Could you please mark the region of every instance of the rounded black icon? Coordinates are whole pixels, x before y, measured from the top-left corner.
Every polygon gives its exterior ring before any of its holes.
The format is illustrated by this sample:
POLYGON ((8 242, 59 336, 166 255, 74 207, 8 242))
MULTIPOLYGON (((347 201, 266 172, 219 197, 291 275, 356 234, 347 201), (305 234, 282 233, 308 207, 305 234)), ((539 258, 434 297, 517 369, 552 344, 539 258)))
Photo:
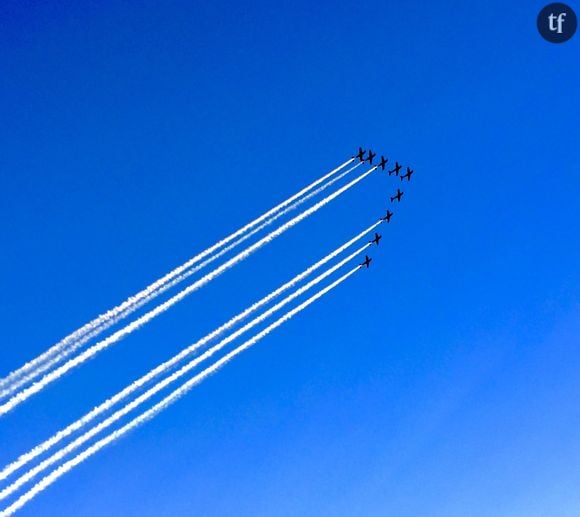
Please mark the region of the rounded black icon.
POLYGON ((575 13, 568 5, 561 3, 552 3, 543 8, 540 12, 537 19, 537 26, 539 31, 543 38, 552 43, 562 43, 568 41, 574 34, 577 27, 577 18, 575 13))

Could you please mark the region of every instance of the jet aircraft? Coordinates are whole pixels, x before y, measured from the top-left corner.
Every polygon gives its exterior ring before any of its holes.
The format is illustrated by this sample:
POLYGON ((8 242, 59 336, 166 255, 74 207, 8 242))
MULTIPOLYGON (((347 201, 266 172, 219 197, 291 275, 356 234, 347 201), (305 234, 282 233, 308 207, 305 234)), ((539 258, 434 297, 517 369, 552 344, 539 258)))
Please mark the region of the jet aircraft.
POLYGON ((378 164, 382 169, 384 172, 385 168, 385 167, 388 161, 388 158, 385 158, 382 154, 381 156, 381 160, 379 164, 378 164))
POLYGON ((355 158, 357 158, 362 162, 366 161, 365 160, 364 156, 366 151, 361 147, 359 147, 359 151, 355 158))
POLYGON ((394 213, 389 210, 387 210, 387 212, 385 216, 380 219, 386 222, 389 223, 391 218, 393 214, 394 213))
POLYGON ((373 238, 369 243, 373 243, 377 245, 378 247, 379 243, 379 242, 382 237, 380 234, 376 233, 375 234, 374 240, 373 238))
POLYGON ((397 177, 399 174, 399 172, 402 167, 399 163, 398 165, 398 161, 396 161, 396 164, 394 169, 388 171, 390 177, 390 175, 394 172, 397 177))
POLYGON ((368 269, 372 260, 368 255, 366 255, 365 259, 366 260, 359 265, 362 266, 366 266, 368 269))
POLYGON ((391 197, 390 198, 391 202, 394 202, 396 199, 399 203, 403 195, 405 193, 403 192, 399 189, 397 189, 397 194, 391 197))
POLYGON ((408 182, 409 180, 410 182, 411 176, 414 172, 413 170, 408 167, 407 168, 407 173, 401 176, 400 175, 401 182, 402 180, 403 182, 404 178, 407 178, 408 182))
POLYGON ((369 149, 368 153, 369 155, 367 159, 365 160, 369 162, 369 164, 372 164, 373 160, 376 155, 376 153, 373 153, 371 149, 369 149))

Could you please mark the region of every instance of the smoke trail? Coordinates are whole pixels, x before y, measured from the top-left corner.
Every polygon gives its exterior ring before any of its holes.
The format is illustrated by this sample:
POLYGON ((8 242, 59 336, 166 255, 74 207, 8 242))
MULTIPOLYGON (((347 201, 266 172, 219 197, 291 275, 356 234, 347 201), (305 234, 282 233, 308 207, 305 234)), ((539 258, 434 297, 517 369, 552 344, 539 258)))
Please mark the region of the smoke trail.
POLYGON ((0 388, 4 388, 25 373, 34 368, 70 344, 75 342, 103 322, 123 311, 142 298, 147 296, 172 279, 218 249, 224 246, 267 219, 334 175, 348 165, 353 162, 355 158, 351 158, 319 179, 307 186, 297 193, 249 223, 192 258, 151 284, 141 291, 114 308, 107 311, 64 338, 41 355, 26 363, 18 369, 10 373, 4 378, 0 380, 0 388))
POLYGON ((236 264, 240 262, 257 250, 320 209, 370 175, 378 166, 374 166, 370 169, 289 221, 282 225, 217 268, 142 316, 80 354, 46 375, 40 380, 16 394, 0 406, 0 416, 4 415, 54 381, 58 379, 73 368, 81 364, 101 351, 147 323, 158 315, 164 312, 193 292, 211 281, 236 264))
POLYGON ((187 364, 155 385, 119 410, 85 433, 24 474, 6 488, 0 491, 0 500, 4 499, 51 465, 60 460, 99 433, 110 426, 190 371, 202 362, 214 355, 236 339, 259 324, 328 277, 370 246, 370 243, 365 245, 318 276, 251 321, 187 364))
POLYGON ((97 336, 112 326, 125 318, 153 299, 202 269, 241 244, 245 241, 289 212, 294 210, 307 201, 333 185, 362 164, 360 162, 324 184, 309 194, 302 197, 265 221, 261 224, 218 252, 194 267, 180 274, 146 296, 136 299, 134 303, 116 315, 109 318, 102 322, 75 342, 70 343, 59 352, 55 352, 52 358, 48 358, 44 363, 38 366, 30 373, 22 375, 19 379, 15 379, 11 385, 0 392, 0 399, 5 398, 15 392, 19 388, 33 380, 69 356, 92 338, 97 336))
POLYGON ((236 325, 250 315, 276 298, 281 294, 297 284, 325 264, 345 251, 381 224, 382 219, 375 223, 293 278, 219 327, 179 353, 169 360, 161 364, 121 391, 98 406, 78 420, 21 456, 16 460, 5 467, 0 472, 0 480, 3 480, 38 456, 47 452, 64 439, 85 426, 101 414, 111 409, 118 403, 147 384, 162 373, 180 363, 183 359, 236 325))
POLYGON ((100 440, 57 468, 34 485, 14 502, 0 513, 0 517, 8 517, 18 510, 62 476, 106 446, 139 426, 155 416, 184 395, 193 387, 201 382, 206 378, 216 372, 234 357, 255 344, 274 330, 343 282, 359 270, 361 266, 357 266, 335 281, 319 291, 302 303, 286 313, 260 332, 195 376, 152 407, 122 427, 100 440))

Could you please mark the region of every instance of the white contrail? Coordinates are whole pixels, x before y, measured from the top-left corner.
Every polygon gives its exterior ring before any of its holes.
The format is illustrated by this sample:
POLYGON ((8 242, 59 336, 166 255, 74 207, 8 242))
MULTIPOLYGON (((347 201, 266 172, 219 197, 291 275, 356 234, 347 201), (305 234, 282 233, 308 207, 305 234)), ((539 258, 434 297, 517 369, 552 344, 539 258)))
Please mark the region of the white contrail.
POLYGON ((0 416, 7 413, 54 381, 61 377, 73 368, 81 364, 101 351, 147 323, 158 315, 164 312, 193 292, 211 281, 236 264, 248 257, 254 252, 326 205, 360 182, 377 169, 377 165, 370 169, 295 217, 230 259, 220 266, 164 302, 124 327, 49 373, 38 381, 14 395, 6 402, 0 405, 0 416))
POLYGON ((169 370, 200 348, 230 329, 256 311, 269 303, 283 293, 296 285, 315 271, 345 251, 381 224, 382 219, 375 223, 293 278, 219 327, 179 353, 169 360, 159 365, 115 395, 96 407, 84 416, 21 456, 16 460, 3 468, 0 472, 0 480, 4 480, 13 473, 40 455, 46 453, 63 440, 88 424, 101 414, 108 411, 116 405, 163 373, 169 370))
MULTIPOLYGON (((82 435, 21 476, 7 487, 0 491, 0 500, 4 499, 13 493, 23 485, 33 479, 37 475, 75 450, 80 446, 157 394, 168 386, 188 373, 201 363, 221 350, 239 337, 259 324, 303 294, 324 280, 353 259, 372 244, 368 243, 315 278, 227 337, 199 356, 194 359, 166 378, 160 381, 148 390, 130 402, 97 425, 91 428, 82 435)), ((197 343, 189 347, 192 352, 199 347, 197 343)))
POLYGON ((353 157, 333 170, 304 188, 297 193, 249 223, 192 258, 151 284, 141 291, 112 309, 107 311, 64 338, 45 352, 7 375, 6 377, 0 380, 0 389, 8 385, 23 374, 33 369, 59 351, 80 338, 110 318, 115 316, 129 307, 142 298, 147 296, 169 281, 201 260, 245 233, 295 201, 331 177, 354 161, 353 157))
POLYGON ((0 399, 5 398, 15 392, 22 386, 35 379, 48 370, 65 359, 91 339, 97 336, 115 324, 124 319, 144 305, 166 291, 202 269, 241 244, 252 236, 273 223, 278 219, 293 210, 339 181, 359 166, 361 162, 343 172, 308 194, 304 196, 269 218, 252 230, 247 232, 231 244, 222 249, 194 267, 184 271, 162 285, 158 289, 151 292, 147 296, 135 297, 134 303, 123 310, 103 321, 74 342, 70 342, 59 351, 55 351, 52 356, 39 365, 28 374, 23 374, 9 386, 0 391, 0 399))
POLYGON ((218 370, 237 355, 255 344, 279 326, 287 321, 343 282, 359 270, 361 266, 357 266, 335 281, 319 291, 302 303, 286 313, 260 332, 218 360, 188 381, 149 409, 120 428, 101 439, 71 459, 61 465, 34 485, 13 503, 0 512, 0 517, 6 517, 13 514, 59 478, 112 442, 118 439, 155 416, 184 395, 193 387, 218 370))

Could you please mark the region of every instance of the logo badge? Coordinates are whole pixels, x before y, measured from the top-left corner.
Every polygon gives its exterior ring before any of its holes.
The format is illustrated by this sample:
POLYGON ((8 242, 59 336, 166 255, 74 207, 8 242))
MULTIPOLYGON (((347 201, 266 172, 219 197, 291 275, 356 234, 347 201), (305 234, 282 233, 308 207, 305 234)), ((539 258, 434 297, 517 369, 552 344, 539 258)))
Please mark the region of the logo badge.
POLYGON ((544 39, 552 43, 562 43, 567 41, 575 34, 577 27, 577 18, 575 13, 568 5, 561 3, 552 3, 543 8, 540 12, 537 19, 537 26, 540 33, 544 39))

